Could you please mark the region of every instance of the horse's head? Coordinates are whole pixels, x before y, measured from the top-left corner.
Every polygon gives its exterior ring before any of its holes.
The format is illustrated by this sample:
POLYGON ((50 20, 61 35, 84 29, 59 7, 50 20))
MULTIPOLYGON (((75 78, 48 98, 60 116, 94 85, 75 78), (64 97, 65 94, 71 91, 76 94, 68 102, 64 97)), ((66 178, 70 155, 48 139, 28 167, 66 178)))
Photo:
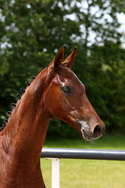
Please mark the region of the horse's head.
POLYGON ((85 91, 85 87, 84 85, 70 69, 74 61, 77 49, 75 47, 72 53, 63 61, 64 55, 64 45, 58 52, 55 57, 55 58, 51 63, 48 68, 48 77, 51 78, 49 82, 48 86, 44 94, 44 102, 46 107, 48 111, 52 116, 69 124, 75 128, 82 133, 84 139, 88 141, 99 138, 101 136, 105 126, 93 108, 88 99, 85 91))

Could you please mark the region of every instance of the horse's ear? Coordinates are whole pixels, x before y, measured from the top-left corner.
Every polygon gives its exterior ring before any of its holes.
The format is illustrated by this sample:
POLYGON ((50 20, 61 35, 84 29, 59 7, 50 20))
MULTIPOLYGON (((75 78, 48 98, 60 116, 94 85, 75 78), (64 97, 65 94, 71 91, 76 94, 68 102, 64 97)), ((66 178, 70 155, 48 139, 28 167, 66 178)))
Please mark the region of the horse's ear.
POLYGON ((58 68, 59 66, 63 61, 64 57, 64 53, 65 45, 61 47, 57 53, 53 61, 54 67, 54 68, 58 68))
POLYGON ((71 54, 65 59, 62 63, 63 66, 71 68, 75 59, 75 58, 77 51, 77 47, 75 47, 71 54))

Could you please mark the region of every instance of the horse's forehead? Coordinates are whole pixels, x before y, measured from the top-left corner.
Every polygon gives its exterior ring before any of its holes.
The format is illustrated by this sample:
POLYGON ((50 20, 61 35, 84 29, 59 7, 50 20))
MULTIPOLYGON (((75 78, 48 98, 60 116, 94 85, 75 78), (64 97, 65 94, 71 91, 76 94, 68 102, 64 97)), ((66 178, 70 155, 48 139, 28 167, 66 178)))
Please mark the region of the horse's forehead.
POLYGON ((72 70, 68 68, 63 68, 58 71, 58 76, 62 77, 61 78, 70 82, 71 81, 73 81, 74 85, 75 83, 78 84, 78 83, 81 84, 81 82, 72 70))
POLYGON ((73 79, 75 74, 68 68, 63 68, 59 69, 59 71, 57 73, 59 76, 65 79, 65 78, 69 79, 73 79))

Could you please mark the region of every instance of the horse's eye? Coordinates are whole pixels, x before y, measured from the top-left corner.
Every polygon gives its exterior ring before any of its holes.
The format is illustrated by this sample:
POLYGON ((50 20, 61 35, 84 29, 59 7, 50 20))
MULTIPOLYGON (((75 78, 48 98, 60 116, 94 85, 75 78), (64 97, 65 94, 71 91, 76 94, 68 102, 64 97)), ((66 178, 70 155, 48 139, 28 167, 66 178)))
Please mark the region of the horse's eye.
POLYGON ((71 90, 70 87, 65 85, 66 86, 64 86, 61 88, 64 93, 67 94, 71 94, 71 90))

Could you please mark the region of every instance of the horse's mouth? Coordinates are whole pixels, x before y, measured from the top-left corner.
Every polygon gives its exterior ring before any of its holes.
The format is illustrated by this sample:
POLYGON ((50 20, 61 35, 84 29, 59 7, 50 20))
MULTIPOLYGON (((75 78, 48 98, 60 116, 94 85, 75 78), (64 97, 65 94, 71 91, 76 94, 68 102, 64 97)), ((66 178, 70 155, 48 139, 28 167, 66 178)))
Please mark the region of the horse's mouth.
POLYGON ((96 136, 94 136, 83 129, 81 129, 82 137, 83 135, 84 140, 89 141, 95 140, 101 137, 102 136, 102 132, 100 135, 96 136), (90 135, 89 136, 89 134, 90 134, 90 135))
POLYGON ((83 135, 84 140, 89 141, 91 141, 95 139, 96 138, 91 137, 93 136, 88 135, 84 129, 81 129, 82 137, 83 135))
POLYGON ((90 129, 88 123, 86 121, 80 120, 82 121, 78 120, 77 121, 79 127, 80 127, 82 135, 84 140, 88 141, 92 141, 94 139, 89 130, 90 129))

